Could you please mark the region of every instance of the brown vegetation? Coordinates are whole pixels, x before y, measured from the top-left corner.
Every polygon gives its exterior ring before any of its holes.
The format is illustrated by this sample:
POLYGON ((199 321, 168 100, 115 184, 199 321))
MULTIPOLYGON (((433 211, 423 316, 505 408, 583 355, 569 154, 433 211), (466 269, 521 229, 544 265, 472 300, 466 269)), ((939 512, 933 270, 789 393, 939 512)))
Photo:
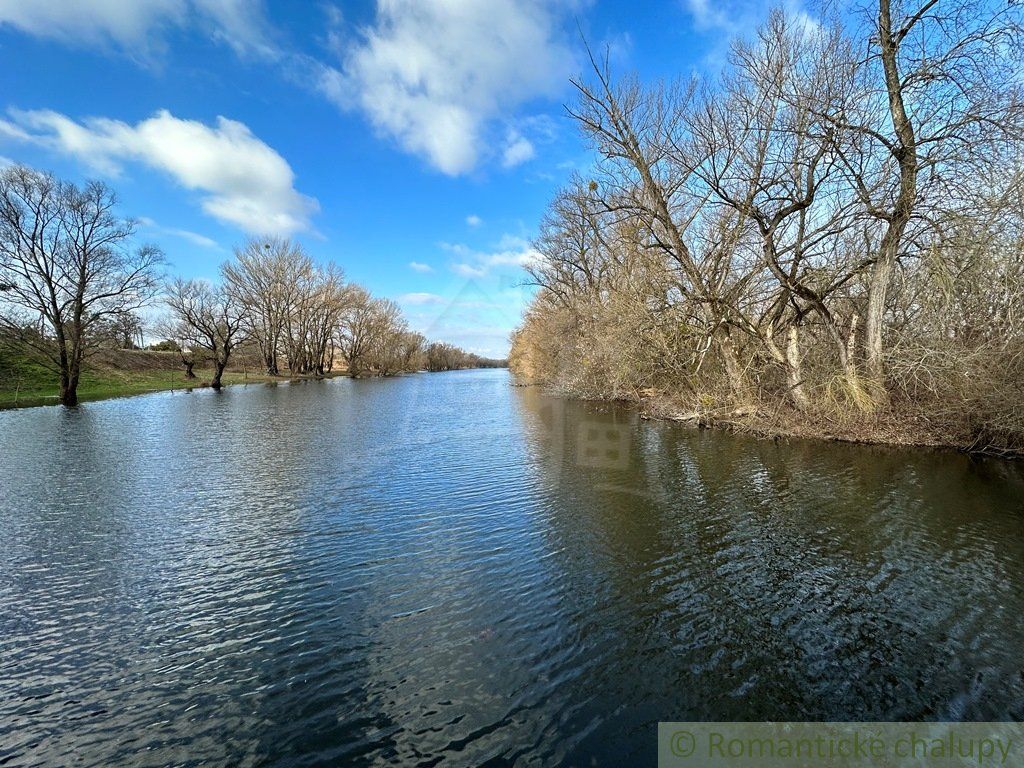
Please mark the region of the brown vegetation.
POLYGON ((1019 159, 1024 129, 1019 11, 1015 5, 981 8, 970 2, 908 4, 879 0, 870 16, 845 27, 837 21, 820 27, 776 10, 752 41, 735 42, 728 70, 719 80, 646 88, 632 79, 613 80, 606 62, 594 61, 592 81, 576 83, 580 97, 570 111, 600 159, 586 176, 575 177, 551 204, 536 245, 544 258, 530 270, 540 290, 514 338, 509 364, 520 379, 590 397, 644 400, 660 413, 774 433, 818 434, 841 438, 956 445, 1000 452, 1024 449, 1024 170, 1019 159))

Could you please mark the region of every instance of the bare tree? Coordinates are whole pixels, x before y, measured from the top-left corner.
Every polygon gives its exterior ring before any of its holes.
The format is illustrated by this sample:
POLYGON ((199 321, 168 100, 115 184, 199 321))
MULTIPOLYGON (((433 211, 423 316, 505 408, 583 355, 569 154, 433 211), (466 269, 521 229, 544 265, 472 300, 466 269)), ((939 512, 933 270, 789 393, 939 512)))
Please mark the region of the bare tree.
POLYGON ((204 281, 184 280, 178 278, 168 285, 166 291, 166 302, 179 326, 178 333, 182 339, 181 348, 202 349, 209 353, 214 365, 214 374, 210 384, 215 389, 221 389, 223 374, 232 353, 242 340, 243 316, 231 293, 222 287, 214 287, 204 281))
POLYGON ((225 264, 222 269, 225 286, 244 313, 247 333, 258 345, 268 375, 279 375, 279 356, 286 326, 300 299, 300 287, 314 269, 312 261, 299 244, 284 238, 252 239, 236 250, 234 260, 225 264))
POLYGON ((83 362, 96 339, 90 331, 110 318, 120 317, 151 302, 157 291, 162 254, 153 246, 130 249, 135 225, 116 214, 116 194, 101 182, 90 182, 81 188, 19 165, 0 171, 0 286, 0 322, 59 375, 59 398, 64 405, 75 406, 83 362), (28 327, 35 332, 22 333, 28 327))
POLYGON ((90 331, 90 338, 98 345, 106 345, 113 348, 126 350, 137 349, 141 348, 144 332, 144 325, 142 319, 137 313, 129 311, 109 316, 103 321, 96 323, 90 331))
POLYGON ((323 375, 333 364, 335 333, 353 296, 353 290, 345 283, 343 271, 333 263, 324 268, 311 265, 297 277, 295 297, 291 312, 287 315, 284 330, 289 368, 295 373, 323 375))
POLYGON ((1022 59, 1020 9, 1016 3, 980 5, 970 0, 919 0, 915 2, 877 0, 873 15, 861 30, 861 48, 852 47, 845 63, 851 83, 846 99, 821 106, 822 113, 841 133, 839 145, 852 185, 869 215, 879 224, 881 233, 871 260, 865 323, 865 354, 867 368, 879 391, 884 392, 885 313, 897 263, 916 242, 914 228, 934 226, 938 210, 961 199, 960 188, 971 166, 987 165, 996 146, 1024 136, 1024 111, 1019 74, 1022 59))
POLYGON ((361 373, 372 342, 373 320, 373 300, 369 292, 360 286, 356 285, 352 287, 347 305, 340 319, 337 342, 342 357, 345 361, 350 375, 357 376, 361 373))
POLYGON ((986 446, 1024 444, 1024 424, 1018 416, 1024 348, 1020 307, 1024 219, 1019 208, 1024 170, 1024 92, 1021 80, 1020 6, 1014 3, 980 6, 963 0, 872 0, 867 19, 848 25, 773 12, 751 41, 737 41, 723 76, 699 84, 644 87, 631 78, 613 82, 606 61, 593 60, 592 82, 576 82, 580 99, 569 111, 599 156, 589 174, 573 178, 552 202, 535 245, 542 258, 528 269, 539 290, 514 338, 510 360, 520 376, 590 396, 685 399, 695 412, 817 422, 823 431, 883 422, 897 412, 948 440, 986 446))
POLYGON ((169 350, 178 355, 184 370, 184 376, 186 380, 193 380, 197 378, 194 369, 201 359, 202 349, 194 343, 195 330, 175 315, 163 319, 157 323, 156 330, 166 341, 161 343, 169 350))
POLYGON ((676 288, 682 300, 690 304, 710 344, 716 349, 734 397, 741 401, 749 398, 748 382, 737 355, 733 324, 729 322, 730 309, 721 289, 731 264, 732 250, 715 247, 702 251, 697 249, 688 234, 704 203, 704 197, 689 184, 701 159, 689 151, 686 120, 695 91, 694 83, 645 90, 633 79, 613 82, 607 58, 602 63, 591 57, 594 84, 574 80, 579 96, 577 106, 569 110, 604 160, 602 182, 593 186, 610 212, 621 211, 637 217, 645 224, 651 247, 661 249, 675 266, 676 288))
POLYGON ((857 319, 854 311, 844 322, 832 300, 853 275, 837 250, 842 235, 858 217, 857 200, 845 184, 834 139, 835 127, 816 113, 815 106, 843 87, 835 66, 836 52, 845 42, 836 31, 808 30, 804 22, 775 10, 752 42, 736 43, 732 59, 733 69, 718 91, 708 93, 690 123, 699 154, 704 159, 695 172, 713 193, 710 202, 728 206, 751 231, 739 233, 757 242, 766 276, 752 272, 743 288, 748 297, 730 296, 731 321, 765 347, 771 359, 785 371, 791 399, 801 410, 811 405, 803 380, 800 329, 813 315, 834 345, 851 393, 860 391, 860 381, 851 352, 857 319), (770 285, 758 281, 770 276, 770 285))

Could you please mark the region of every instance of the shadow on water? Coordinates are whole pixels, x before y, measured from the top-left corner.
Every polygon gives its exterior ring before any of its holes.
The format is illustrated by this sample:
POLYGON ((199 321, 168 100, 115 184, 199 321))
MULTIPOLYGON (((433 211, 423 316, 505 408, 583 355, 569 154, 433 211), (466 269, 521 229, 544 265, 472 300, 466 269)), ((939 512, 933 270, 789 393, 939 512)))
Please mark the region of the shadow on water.
MULTIPOLYGON (((625 744, 656 720, 818 720, 1019 719, 1024 713, 1022 666, 1024 587, 1024 483, 1019 466, 949 454, 799 442, 782 444, 640 421, 631 410, 562 400, 527 390, 519 396, 535 466, 550 497, 550 531, 575 609, 573 620, 587 638, 580 649, 595 667, 616 670, 587 683, 592 703, 568 731, 581 732, 587 723, 607 721, 577 750, 583 758, 608 756, 608 743, 625 744)), ((651 756, 641 742, 639 756, 624 750, 620 758, 651 756)))
POLYGON ((88 403, 74 410, 38 409, 0 413, 0 659, 0 765, 84 764, 615 765, 654 761, 656 721, 700 719, 1021 719, 1024 715, 1024 481, 1019 464, 973 461, 960 455, 798 442, 778 444, 642 421, 629 409, 567 401, 510 386, 502 370, 360 381, 346 379, 88 403))

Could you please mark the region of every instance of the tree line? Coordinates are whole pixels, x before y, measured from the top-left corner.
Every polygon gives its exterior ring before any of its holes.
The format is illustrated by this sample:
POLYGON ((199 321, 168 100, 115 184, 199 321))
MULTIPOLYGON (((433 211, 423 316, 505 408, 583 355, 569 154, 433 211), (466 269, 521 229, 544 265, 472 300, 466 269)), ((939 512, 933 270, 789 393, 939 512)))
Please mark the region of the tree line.
POLYGON ((587 173, 575 175, 550 204, 535 247, 543 256, 529 271, 539 290, 513 342, 510 364, 519 377, 593 396, 637 398, 660 392, 700 412, 788 413, 799 423, 865 422, 867 414, 911 417, 944 438, 1002 444, 1024 440, 1024 193, 1021 10, 1016 4, 978 4, 964 0, 874 0, 874 4, 820 22, 776 8, 751 38, 733 40, 727 67, 720 76, 649 86, 612 75, 607 58, 591 57, 592 77, 574 81, 578 97, 568 111, 597 157, 587 173))
POLYGON ((347 281, 340 266, 318 264, 296 241, 280 238, 248 240, 222 265, 218 282, 166 277, 162 252, 153 245, 134 246, 135 222, 118 215, 115 191, 99 181, 81 186, 23 166, 11 166, 0 172, 0 343, 18 347, 54 372, 62 404, 75 405, 83 364, 91 352, 103 346, 134 347, 141 344, 144 328, 139 309, 163 305, 166 314, 152 329, 165 340, 154 347, 178 353, 187 378, 196 378, 196 365, 213 365, 212 386, 219 389, 225 369, 238 350, 255 350, 268 375, 323 375, 343 368, 349 375, 389 375, 422 370, 440 371, 502 364, 443 343, 433 343, 411 329, 395 302, 372 296, 363 286, 347 281))

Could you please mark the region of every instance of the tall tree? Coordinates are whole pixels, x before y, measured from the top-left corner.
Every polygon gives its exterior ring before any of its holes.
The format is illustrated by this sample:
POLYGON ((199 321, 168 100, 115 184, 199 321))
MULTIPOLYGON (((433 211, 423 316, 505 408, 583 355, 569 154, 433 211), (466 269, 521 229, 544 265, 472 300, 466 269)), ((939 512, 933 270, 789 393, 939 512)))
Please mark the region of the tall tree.
POLYGON ((1024 105, 1019 74, 1024 52, 1021 45, 1021 12, 1018 3, 977 3, 972 0, 877 0, 872 16, 860 30, 863 46, 851 49, 846 66, 851 74, 847 99, 822 106, 823 115, 839 128, 844 161, 852 183, 881 232, 871 260, 865 323, 865 363, 878 392, 884 395, 885 314, 898 261, 907 257, 919 229, 933 228, 948 202, 960 203, 962 182, 999 156, 998 146, 1024 138, 1024 105))
POLYGON ((0 173, 0 323, 59 376, 59 399, 65 406, 77 405, 82 364, 99 335, 91 332, 112 318, 121 317, 149 303, 158 291, 162 253, 152 245, 133 249, 134 224, 116 213, 117 198, 113 191, 102 183, 92 182, 80 187, 22 166, 13 166, 0 173))
POLYGON ((279 357, 287 324, 301 298, 298 290, 314 269, 312 261, 299 244, 287 238, 250 239, 235 251, 235 259, 222 267, 225 286, 244 313, 247 332, 259 347, 268 375, 280 374, 279 357))

